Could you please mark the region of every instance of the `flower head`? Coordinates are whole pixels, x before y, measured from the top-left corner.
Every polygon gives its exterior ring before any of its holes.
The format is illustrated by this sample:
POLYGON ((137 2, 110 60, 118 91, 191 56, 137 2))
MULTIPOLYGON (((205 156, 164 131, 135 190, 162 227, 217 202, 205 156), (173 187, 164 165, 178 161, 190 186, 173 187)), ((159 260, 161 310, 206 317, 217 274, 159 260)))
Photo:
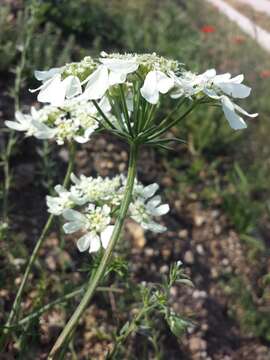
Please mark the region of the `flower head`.
MULTIPOLYGON (((73 183, 68 190, 59 185, 54 188, 59 196, 47 196, 48 211, 55 215, 62 215, 67 222, 63 226, 64 231, 68 234, 78 232, 82 234, 77 242, 78 249, 81 251, 97 252, 101 247, 106 248, 110 239, 114 226, 115 218, 119 210, 122 199, 123 199, 126 182, 126 178, 122 176, 117 176, 113 178, 89 177, 82 175, 78 178, 72 173, 71 178, 73 183)), ((132 219, 140 224, 144 229, 159 233, 165 231, 166 227, 158 224, 153 219, 165 214, 170 210, 168 204, 161 204, 161 200, 160 196, 154 196, 159 187, 156 183, 144 186, 136 181, 128 214, 132 219)))

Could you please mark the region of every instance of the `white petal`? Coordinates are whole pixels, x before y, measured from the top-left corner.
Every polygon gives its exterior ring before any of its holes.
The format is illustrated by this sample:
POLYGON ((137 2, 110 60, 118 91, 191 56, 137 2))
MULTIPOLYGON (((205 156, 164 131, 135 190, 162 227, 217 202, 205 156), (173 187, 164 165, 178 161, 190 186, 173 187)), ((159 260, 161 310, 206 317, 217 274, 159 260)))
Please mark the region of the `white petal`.
POLYGON ((168 213, 169 211, 169 206, 168 204, 165 204, 161 205, 153 210, 152 213, 153 216, 160 216, 168 213))
POLYGON ((91 235, 90 246, 89 253, 100 251, 99 250, 101 246, 101 243, 100 239, 96 234, 92 233, 93 234, 89 234, 91 235))
POLYGON ((83 252, 90 248, 91 237, 89 233, 88 233, 79 238, 77 242, 77 246, 80 252, 83 252))
POLYGON ((227 119, 231 127, 235 130, 243 129, 247 127, 247 126, 244 120, 238 115, 236 113, 234 109, 234 105, 227 96, 222 96, 221 100, 222 106, 225 116, 227 119))
POLYGON ((157 71, 156 73, 157 77, 157 88, 160 93, 165 94, 174 86, 174 80, 169 77, 162 72, 161 71, 157 71))
POLYGON ((109 76, 109 82, 110 86, 112 86, 116 84, 120 84, 125 82, 126 78, 126 75, 127 74, 118 72, 110 71, 109 76))
POLYGON ((73 76, 69 76, 63 80, 63 84, 65 87, 65 94, 66 98, 70 99, 71 98, 82 93, 82 89, 81 86, 80 81, 77 77, 73 76))
POLYGON ((167 228, 159 224, 154 222, 155 221, 152 221, 146 224, 144 223, 143 222, 142 226, 144 229, 152 231, 156 233, 161 233, 167 230, 167 228))
POLYGON ((59 194, 63 193, 67 193, 67 191, 63 186, 58 184, 59 185, 57 185, 54 187, 55 191, 59 194))
POLYGON ((44 84, 44 86, 39 93, 37 99, 41 102, 47 102, 55 106, 61 106, 63 103, 65 99, 65 92, 66 88, 65 84, 61 80, 61 75, 56 75, 55 77, 44 84))
POLYGON ((151 184, 147 186, 143 189, 142 196, 147 199, 148 198, 152 197, 156 192, 158 190, 159 186, 157 183, 152 183, 154 184, 151 184))
POLYGON ((204 88, 203 92, 209 97, 215 99, 219 99, 220 97, 221 96, 217 95, 216 91, 214 89, 208 88, 204 88))
POLYGON ((156 71, 150 71, 145 78, 144 84, 143 85, 140 91, 142 93, 141 94, 145 100, 152 104, 156 104, 158 101, 159 97, 159 93, 157 87, 157 76, 156 71))
POLYGON ((69 222, 64 224, 63 227, 64 232, 67 234, 73 233, 81 229, 82 227, 82 223, 75 221, 71 222, 69 222))
POLYGON ((243 82, 244 78, 244 75, 242 74, 239 75, 234 77, 230 79, 230 82, 237 83, 239 84, 243 82))
POLYGON ((216 76, 216 70, 214 69, 210 69, 206 71, 200 75, 198 75, 207 79, 211 79, 216 76))
POLYGON ((14 130, 21 131, 27 131, 28 129, 30 124, 26 125, 28 124, 24 124, 14 121, 7 121, 9 120, 5 121, 5 125, 10 128, 14 130))
POLYGON ((87 142, 88 141, 89 141, 91 134, 94 132, 95 128, 91 127, 93 128, 90 128, 86 129, 84 135, 80 136, 74 136, 74 140, 78 142, 78 143, 82 143, 82 144, 87 142))
POLYGON ((78 221, 85 222, 86 219, 84 215, 83 215, 79 212, 75 210, 71 209, 67 209, 63 212, 63 216, 66 220, 73 221, 78 221))
POLYGON ((216 84, 217 84, 230 81, 231 77, 231 74, 229 73, 223 73, 225 74, 216 75, 213 80, 213 83, 216 84))
POLYGON ((52 129, 47 126, 44 124, 36 120, 32 120, 32 124, 33 124, 37 131, 36 130, 35 136, 39 139, 50 139, 54 137, 57 131, 57 129, 52 129))
POLYGON ((110 226, 107 226, 105 230, 101 233, 101 240, 103 248, 105 248, 106 249, 111 238, 114 228, 114 226, 112 225, 108 225, 110 226))
POLYGON ((237 98, 245 98, 249 96, 251 91, 251 88, 247 86, 242 84, 226 83, 219 83, 217 86, 226 94, 232 97, 237 98))
POLYGON ((156 208, 161 202, 161 197, 158 195, 154 197, 148 201, 147 205, 153 208, 156 208))
POLYGON ((99 66, 90 76, 84 92, 82 96, 83 99, 88 100, 96 100, 102 98, 109 87, 109 83, 108 72, 107 68, 104 66, 99 66))
POLYGON ((104 58, 106 59, 101 58, 100 61, 102 63, 109 69, 114 72, 125 74, 128 74, 133 72, 136 71, 139 65, 137 64, 135 60, 116 59, 112 58, 104 58))
POLYGON ((241 113, 249 117, 254 118, 258 116, 258 113, 251 114, 246 111, 238 105, 236 104, 234 104, 234 106, 235 110, 236 110, 241 113))
POLYGON ((51 78, 55 75, 61 73, 62 69, 63 68, 52 68, 46 71, 37 71, 39 70, 34 71, 34 75, 36 79, 42 81, 46 81, 51 78))
POLYGON ((99 104, 99 106, 104 113, 110 112, 111 110, 111 106, 109 100, 105 95, 100 101, 99 104))
POLYGON ((70 178, 73 183, 75 184, 79 184, 80 182, 79 178, 77 177, 75 177, 77 176, 73 173, 72 172, 70 178))

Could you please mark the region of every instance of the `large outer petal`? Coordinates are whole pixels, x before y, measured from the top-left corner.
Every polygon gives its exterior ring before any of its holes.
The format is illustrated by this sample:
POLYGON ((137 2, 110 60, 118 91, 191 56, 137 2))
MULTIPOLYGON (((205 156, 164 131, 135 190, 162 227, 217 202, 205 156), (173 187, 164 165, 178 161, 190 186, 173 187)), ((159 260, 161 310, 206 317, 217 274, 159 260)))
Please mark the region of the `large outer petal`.
POLYGON ((53 78, 47 81, 41 89, 37 97, 38 101, 42 102, 49 103, 55 106, 61 106, 64 102, 65 98, 66 88, 65 84, 61 80, 61 75, 59 74, 53 78))
POLYGON ((157 104, 157 103, 159 99, 159 94, 157 86, 157 72, 155 71, 151 71, 146 75, 144 83, 140 91, 142 93, 141 94, 145 100, 152 104, 157 104))
POLYGON ((243 84, 229 82, 225 83, 226 82, 217 84, 218 87, 226 94, 234 98, 245 98, 249 96, 251 91, 251 88, 243 84))
POLYGON ((124 74, 128 74, 133 72, 137 70, 139 65, 136 63, 136 59, 128 60, 123 59, 105 58, 100 58, 100 62, 104 64, 107 68, 114 72, 124 74))
POLYGON ((158 71, 156 72, 157 80, 157 87, 159 92, 163 94, 165 94, 174 86, 174 82, 172 78, 168 77, 167 75, 160 71, 158 71))
POLYGON ((105 66, 100 66, 90 75, 84 92, 80 97, 84 100, 97 100, 103 97, 105 93, 109 87, 109 83, 108 70, 105 66))
POLYGON ((235 110, 234 105, 228 97, 224 96, 222 96, 221 99, 222 106, 225 116, 227 119, 231 127, 235 130, 243 129, 247 127, 246 123, 245 122, 240 116, 236 114, 235 110))
POLYGON ((73 97, 82 93, 82 90, 79 78, 78 78, 74 76, 69 76, 63 80, 63 83, 65 87, 65 95, 67 99, 73 98, 73 97))
POLYGON ((86 234, 79 238, 77 242, 77 246, 80 252, 83 252, 89 249, 91 240, 91 237, 89 233, 86 234))
POLYGON ((101 240, 103 248, 105 248, 106 249, 111 238, 114 227, 113 225, 110 225, 105 228, 105 229, 101 234, 101 240))

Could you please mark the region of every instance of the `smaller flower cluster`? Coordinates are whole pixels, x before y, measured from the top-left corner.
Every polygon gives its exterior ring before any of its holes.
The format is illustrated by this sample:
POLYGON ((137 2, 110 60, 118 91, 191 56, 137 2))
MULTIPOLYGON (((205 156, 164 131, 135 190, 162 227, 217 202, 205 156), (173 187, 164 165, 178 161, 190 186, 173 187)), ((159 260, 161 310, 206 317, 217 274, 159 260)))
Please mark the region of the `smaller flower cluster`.
MULTIPOLYGON (((92 134, 99 126, 99 121, 100 116, 95 107, 91 102, 83 101, 79 102, 75 100, 66 100, 62 107, 58 107, 50 105, 45 106, 39 110, 32 107, 30 114, 24 114, 18 111, 15 114, 16 121, 6 121, 5 124, 12 129, 25 132, 27 136, 34 136, 39 139, 55 139, 58 145, 62 145, 66 141, 74 140, 79 143, 83 143, 87 142, 92 134)), ((110 110, 110 106, 107 99, 103 98, 100 102, 99 107, 107 114, 110 110)))
MULTIPOLYGON (((123 198, 126 181, 126 178, 119 176, 113 178, 89 177, 82 175, 79 178, 72 174, 71 179, 73 183, 69 190, 60 185, 55 186, 58 196, 47 196, 47 206, 50 213, 58 216, 62 215, 66 221, 63 227, 65 233, 70 234, 80 231, 82 235, 76 243, 80 252, 88 250, 90 253, 99 251, 101 247, 106 248, 111 237, 114 227, 114 222, 120 208, 121 201, 123 198)), ((165 231, 167 228, 157 223, 152 218, 166 214, 169 210, 168 204, 161 204, 161 196, 155 195, 159 187, 156 183, 151 184, 146 187, 136 181, 130 206, 128 215, 145 229, 158 233, 165 231)))

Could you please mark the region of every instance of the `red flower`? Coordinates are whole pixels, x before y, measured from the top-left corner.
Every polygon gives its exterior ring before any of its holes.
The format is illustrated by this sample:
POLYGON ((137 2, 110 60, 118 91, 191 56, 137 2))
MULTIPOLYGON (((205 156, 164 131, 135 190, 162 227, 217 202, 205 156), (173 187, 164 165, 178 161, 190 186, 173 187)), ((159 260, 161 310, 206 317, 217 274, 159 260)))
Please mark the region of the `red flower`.
POLYGON ((201 32, 206 34, 210 33, 214 33, 216 31, 215 27, 214 27, 210 25, 207 25, 203 26, 200 30, 201 32))
POLYGON ((259 74, 262 79, 265 79, 270 78, 270 70, 264 70, 259 73, 261 74, 259 74))

